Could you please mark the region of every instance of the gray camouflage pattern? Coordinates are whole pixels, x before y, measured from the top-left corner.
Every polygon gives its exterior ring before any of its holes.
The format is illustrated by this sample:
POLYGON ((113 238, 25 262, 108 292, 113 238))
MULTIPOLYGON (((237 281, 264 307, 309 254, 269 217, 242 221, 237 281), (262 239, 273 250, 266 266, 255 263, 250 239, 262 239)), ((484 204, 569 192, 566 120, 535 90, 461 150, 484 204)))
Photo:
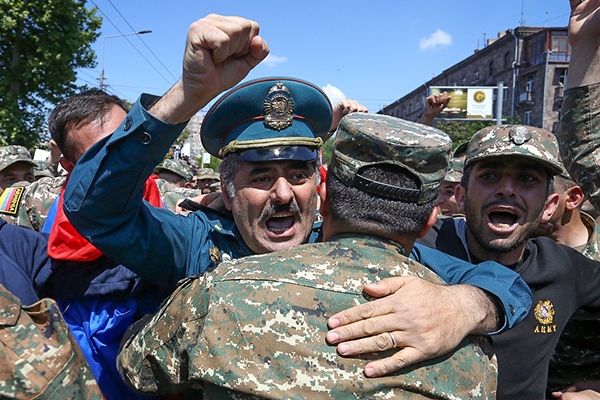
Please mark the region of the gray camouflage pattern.
POLYGON ((460 183, 461 179, 462 179, 464 162, 462 159, 456 158, 451 158, 449 165, 448 170, 444 179, 444 181, 452 182, 456 183, 460 183))
POLYGON ((447 170, 452 141, 444 132, 432 127, 385 115, 358 113, 345 115, 340 122, 333 145, 332 159, 329 167, 330 171, 343 181, 346 185, 351 186, 359 169, 366 166, 380 164, 389 164, 398 165, 407 169, 421 180, 421 194, 419 200, 419 204, 435 199, 447 170))
POLYGON ((593 85, 571 88, 565 91, 561 120, 558 136, 561 154, 565 167, 571 176, 578 184, 596 209, 600 209, 600 83, 591 84, 593 85))
MULTIPOLYGON (((37 181, 25 187, 16 215, 9 215, 0 213, 0 217, 8 223, 41 232, 48 215, 50 209, 55 200, 59 195, 66 180, 65 176, 53 178, 41 178, 37 181)), ((155 181, 159 189, 161 199, 167 210, 175 212, 177 204, 186 197, 193 197, 200 194, 200 190, 185 188, 177 188, 169 187, 166 181, 157 178, 155 181)))
POLYGON ((62 177, 50 178, 45 177, 38 180, 25 187, 16 215, 9 215, 0 213, 0 217, 8 223, 25 227, 36 231, 41 232, 48 215, 49 210, 57 197, 59 196, 66 179, 63 175, 62 177))
MULTIPOLYGON (((551 359, 549 370, 548 387, 551 391, 561 390, 577 382, 589 380, 600 379, 600 316, 596 313, 591 313, 584 310, 578 310, 572 317, 567 324, 561 335, 554 354, 551 359)), ((600 262, 600 227, 590 215, 581 212, 582 220, 591 233, 590 238, 585 246, 579 250, 587 257, 600 262)))
POLYGON ((11 145, 7 146, 0 147, 0 171, 17 162, 25 162, 29 164, 33 167, 36 165, 33 161, 29 152, 25 147, 16 145, 11 145))
POLYGON ((553 133, 540 128, 522 125, 498 125, 484 128, 475 133, 468 144, 465 163, 465 167, 482 159, 499 156, 520 156, 532 159, 543 164, 555 175, 561 174, 563 168, 560 159, 557 140, 553 133))
POLYGON ((176 174, 182 177, 189 183, 192 179, 193 174, 190 166, 183 160, 165 159, 162 164, 157 167, 155 171, 158 173, 162 170, 166 170, 176 174))
POLYGON ((211 168, 200 168, 196 173, 196 177, 201 180, 204 179, 213 179, 220 180, 220 175, 211 168))
POLYGON ((116 363, 124 379, 140 391, 154 393, 203 388, 205 398, 226 399, 240 398, 319 399, 339 398, 388 399, 495 399, 497 375, 497 364, 488 339, 480 336, 469 337, 460 344, 454 353, 407 368, 385 377, 368 379, 364 376, 363 369, 368 360, 389 356, 392 351, 358 357, 340 357, 334 346, 326 345, 327 319, 335 313, 366 301, 362 293, 362 286, 390 276, 413 275, 438 283, 442 282, 433 272, 406 257, 404 249, 390 241, 369 235, 338 235, 328 242, 303 245, 287 251, 249 257, 223 264, 212 273, 185 279, 150 321, 126 341, 116 363))
POLYGON ((0 284, 0 399, 82 399, 94 400, 103 398, 89 367, 61 315, 57 305, 53 300, 43 299, 30 306, 22 306, 17 298, 0 284))
POLYGON ((174 187, 166 181, 162 179, 154 179, 157 185, 159 190, 161 199, 162 199, 163 203, 167 209, 175 213, 178 211, 177 206, 183 199, 187 198, 191 198, 202 194, 201 190, 197 189, 188 188, 182 187, 174 187))

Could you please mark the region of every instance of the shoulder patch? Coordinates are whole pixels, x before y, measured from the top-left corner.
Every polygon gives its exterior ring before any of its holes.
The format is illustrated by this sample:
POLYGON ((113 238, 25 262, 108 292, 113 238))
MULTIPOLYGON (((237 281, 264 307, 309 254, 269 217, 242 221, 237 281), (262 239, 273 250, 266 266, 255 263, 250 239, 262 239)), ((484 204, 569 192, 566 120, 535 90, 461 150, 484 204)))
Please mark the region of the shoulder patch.
POLYGON ((12 215, 16 215, 19 207, 20 200, 26 187, 18 186, 20 187, 10 187, 5 189, 0 195, 0 213, 5 214, 12 215))

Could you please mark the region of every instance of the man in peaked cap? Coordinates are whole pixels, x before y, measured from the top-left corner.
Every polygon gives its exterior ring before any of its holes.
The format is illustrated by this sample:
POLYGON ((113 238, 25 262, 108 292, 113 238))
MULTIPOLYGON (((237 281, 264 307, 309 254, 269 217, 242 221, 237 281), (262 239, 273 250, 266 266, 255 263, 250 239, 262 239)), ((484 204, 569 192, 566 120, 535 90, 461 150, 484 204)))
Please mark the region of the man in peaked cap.
MULTIPOLYGON (((557 204, 557 196, 551 201, 546 201, 553 177, 562 171, 556 138, 551 132, 538 128, 519 125, 505 125, 485 128, 475 134, 468 145, 463 177, 456 194, 457 201, 466 214, 466 219, 445 219, 431 242, 440 250, 457 257, 473 261, 494 260, 519 273, 533 290, 533 308, 523 322, 507 331, 492 337, 499 364, 498 399, 521 399, 544 398, 549 361, 563 328, 576 310, 583 307, 595 311, 600 310, 600 283, 599 264, 569 247, 558 244, 547 238, 528 239, 540 224, 548 221, 557 204)), ((354 323, 354 330, 359 331, 362 324, 377 325, 378 312, 374 320, 357 322, 360 308, 346 314, 332 317, 354 323)), ((377 301, 383 302, 377 310, 386 310, 385 303, 394 301, 394 295, 377 301)), ((362 352, 355 347, 347 354, 356 354, 362 352)), ((363 350, 372 346, 362 343, 363 350)), ((391 371, 378 369, 381 374, 391 371)), ((379 288, 379 296, 386 288, 379 288)))
POLYGON ((307 82, 291 78, 264 78, 242 84, 222 96, 206 114, 201 131, 201 137, 205 149, 214 156, 224 159, 219 168, 222 177, 223 197, 226 208, 230 210, 242 237, 255 254, 288 248, 306 242, 312 230, 317 205, 318 167, 318 151, 331 126, 332 110, 326 95, 317 87, 307 82))
POLYGON ((0 147, 0 193, 5 189, 13 184, 21 181, 34 182, 35 178, 33 173, 33 169, 36 165, 32 159, 29 152, 25 147, 16 145, 10 145, 8 146, 0 147))
MULTIPOLYGON (((362 358, 343 357, 325 343, 327 315, 365 300, 360 293, 363 284, 391 276, 421 276, 437 285, 443 282, 431 271, 407 257, 415 240, 436 220, 435 199, 446 170, 451 139, 435 129, 383 115, 352 114, 343 118, 333 145, 333 154, 326 184, 321 188, 324 242, 259 256, 248 257, 225 264, 208 274, 186 280, 153 319, 124 344, 118 361, 123 377, 138 390, 153 394, 177 392, 191 388, 202 389, 206 398, 234 398, 242 393, 258 397, 281 398, 422 398, 473 398, 494 398, 497 366, 488 343, 480 337, 469 337, 451 354, 424 365, 376 380, 366 378, 362 371, 362 358), (357 259, 370 260, 369 264, 356 263, 357 259), (170 340, 176 334, 180 340, 170 340)), ((388 338, 395 342, 396 338, 391 333, 388 338)))
MULTIPOLYGON (((191 25, 184 57, 183 78, 161 98, 143 94, 118 129, 109 137, 89 149, 80 159, 73 171, 64 196, 64 209, 73 225, 88 240, 110 258, 117 260, 144 279, 172 290, 180 279, 214 269, 223 261, 254 254, 292 247, 309 239, 316 209, 317 165, 316 153, 332 124, 330 104, 322 92, 312 84, 294 78, 267 78, 243 84, 229 91, 218 100, 205 119, 203 135, 206 147, 214 154, 224 158, 223 164, 234 166, 238 171, 221 170, 224 188, 230 184, 227 202, 234 216, 204 208, 185 217, 152 207, 141 199, 144 182, 164 156, 185 126, 188 119, 220 93, 237 83, 268 54, 268 46, 258 35, 258 23, 241 18, 210 15, 191 25), (231 40, 240 46, 228 46, 231 40), (231 112, 222 114, 222 106, 231 112), (303 97, 311 98, 310 104, 303 97)), ((484 326, 510 326, 525 315, 530 296, 517 274, 494 271, 492 280, 477 273, 474 278, 469 272, 457 274, 454 280, 477 285, 495 294, 502 307, 498 310, 482 290, 470 285, 457 285, 422 296, 406 296, 398 302, 420 314, 418 321, 404 318, 406 323, 403 344, 426 343, 427 351, 413 356, 408 363, 439 355, 453 348, 470 331, 484 326), (449 304, 437 300, 442 293, 463 290, 450 307, 457 313, 448 313, 443 324, 423 326, 423 322, 437 320, 441 307, 446 308, 449 304)), ((422 280, 414 280, 404 286, 413 288, 428 284, 422 280)), ((436 258, 435 262, 442 264, 447 260, 436 258)))

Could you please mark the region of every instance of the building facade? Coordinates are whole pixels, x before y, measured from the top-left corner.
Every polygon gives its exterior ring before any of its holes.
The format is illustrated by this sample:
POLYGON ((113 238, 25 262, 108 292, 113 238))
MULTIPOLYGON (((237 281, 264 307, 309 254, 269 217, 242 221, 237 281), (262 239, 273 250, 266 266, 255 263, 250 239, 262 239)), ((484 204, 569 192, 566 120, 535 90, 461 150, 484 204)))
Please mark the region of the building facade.
POLYGON ((520 27, 500 33, 497 38, 488 40, 485 48, 475 51, 473 55, 456 64, 383 109, 379 113, 417 121, 424 112, 425 100, 431 86, 497 86, 499 82, 503 83, 502 117, 514 119, 519 117, 522 124, 540 127, 552 131, 556 131, 571 52, 567 39, 567 27, 551 28, 520 27))

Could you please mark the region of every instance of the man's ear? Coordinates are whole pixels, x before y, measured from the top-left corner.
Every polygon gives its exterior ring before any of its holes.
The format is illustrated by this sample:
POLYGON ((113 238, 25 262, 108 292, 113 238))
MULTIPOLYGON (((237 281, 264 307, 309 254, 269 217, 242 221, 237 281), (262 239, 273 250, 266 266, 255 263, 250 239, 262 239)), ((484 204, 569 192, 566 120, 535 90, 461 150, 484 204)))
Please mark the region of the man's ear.
POLYGON ((549 222, 559 203, 560 197, 557 193, 554 193, 549 195, 544 206, 542 213, 542 218, 540 222, 542 224, 549 222))
POLYGON ((455 189, 455 198, 458 208, 461 213, 465 213, 466 207, 465 208, 466 189, 460 184, 458 184, 455 189))
POLYGON ((566 191, 568 197, 565 204, 565 209, 571 210, 579 208, 584 201, 585 197, 581 187, 577 186, 573 186, 566 191))
POLYGON ((329 198, 327 195, 327 186, 326 182, 322 182, 319 188, 318 195, 321 199, 321 203, 319 211, 322 216, 325 216, 329 214, 330 206, 329 198))
POLYGON ((438 217, 439 209, 436 205, 432 210, 425 225, 421 230, 417 236, 417 238, 423 238, 431 228, 436 222, 438 217))
POLYGON ((65 158, 63 157, 65 156, 60 156, 59 158, 59 162, 62 167, 69 173, 74 169, 75 164, 65 158))

